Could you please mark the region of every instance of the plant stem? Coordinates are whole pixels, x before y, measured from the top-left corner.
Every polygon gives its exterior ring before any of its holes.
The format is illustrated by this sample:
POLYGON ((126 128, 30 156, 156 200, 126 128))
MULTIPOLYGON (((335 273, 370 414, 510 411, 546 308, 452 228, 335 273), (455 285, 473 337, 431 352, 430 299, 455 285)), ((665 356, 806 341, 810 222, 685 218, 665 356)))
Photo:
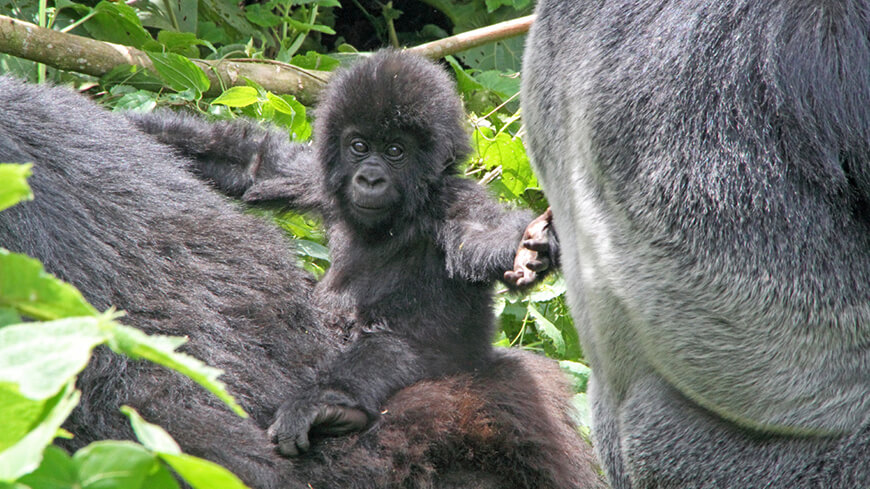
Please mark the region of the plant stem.
POLYGON ((180 32, 180 26, 178 22, 171 4, 171 0, 163 0, 163 4, 167 11, 172 25, 175 31, 180 32))

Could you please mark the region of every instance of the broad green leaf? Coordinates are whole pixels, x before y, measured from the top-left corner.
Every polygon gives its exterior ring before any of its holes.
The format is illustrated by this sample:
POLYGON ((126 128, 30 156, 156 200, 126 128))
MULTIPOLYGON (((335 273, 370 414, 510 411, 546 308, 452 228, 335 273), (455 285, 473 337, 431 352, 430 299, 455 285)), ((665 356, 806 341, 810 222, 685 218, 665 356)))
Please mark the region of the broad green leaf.
POLYGON ((85 28, 93 37, 97 39, 139 48, 148 41, 153 39, 144 28, 138 18, 134 9, 121 2, 112 2, 103 0, 94 9, 98 13, 84 24, 85 28))
POLYGON ((477 90, 482 90, 485 88, 481 84, 470 75, 453 56, 447 56, 446 59, 454 71, 456 77, 458 89, 459 89, 461 93, 467 94, 477 90))
POLYGON ((146 422, 139 414, 136 410, 129 406, 121 406, 121 412, 128 416, 135 434, 140 443, 150 450, 155 452, 169 454, 181 454, 181 449, 171 436, 164 429, 157 425, 146 422))
POLYGON ((232 408, 239 416, 248 417, 244 411, 227 391, 223 383, 217 380, 222 371, 206 365, 201 361, 189 355, 174 350, 186 342, 185 338, 164 336, 149 336, 137 329, 113 322, 113 327, 107 331, 109 346, 115 351, 129 356, 135 359, 142 358, 173 369, 189 377, 214 394, 232 408))
POLYGON ((165 464, 161 463, 156 469, 156 470, 147 476, 140 489, 180 489, 179 483, 174 475, 170 471, 165 464))
POLYGON ((16 324, 22 322, 22 319, 18 313, 14 309, 10 308, 0 308, 0 328, 12 324, 16 324))
POLYGON ((330 257, 328 248, 318 243, 312 241, 299 239, 295 241, 295 243, 297 254, 321 260, 330 261, 330 257))
POLYGON ((546 302, 552 300, 565 294, 566 290, 564 279, 559 274, 552 283, 540 283, 529 295, 529 299, 533 302, 546 302))
POLYGON ((560 330, 548 319, 540 312, 534 304, 530 303, 528 307, 529 312, 535 320, 538 331, 547 339, 549 339, 554 344, 556 351, 560 356, 565 354, 567 346, 560 330))
POLYGON ((40 320, 50 320, 74 316, 93 316, 99 314, 74 287, 45 272, 41 263, 37 260, 0 248, 0 307, 14 309, 23 315, 40 320))
POLYGON ((152 111, 157 106, 157 95, 153 92, 142 90, 137 91, 123 95, 113 107, 113 111, 118 111, 147 113, 152 111))
POLYGON ((328 35, 335 35, 336 33, 333 29, 325 25, 316 24, 312 24, 304 22, 299 21, 291 18, 287 18, 286 21, 297 31, 301 33, 307 33, 311 31, 315 31, 327 34, 328 35))
POLYGON ((193 57, 198 57, 199 53, 197 46, 208 46, 211 44, 198 38, 191 32, 175 32, 167 30, 163 30, 158 33, 157 42, 164 47, 166 51, 180 54, 184 56, 193 57))
POLYGON ((339 61, 334 58, 318 53, 315 51, 309 51, 304 55, 298 54, 292 57, 291 64, 302 68, 311 70, 330 71, 336 69, 339 65, 339 61))
POLYGON ((242 489, 246 487, 237 477, 222 467, 212 462, 188 455, 182 454, 178 445, 164 429, 157 425, 149 423, 142 418, 134 409, 128 406, 123 406, 120 410, 130 418, 131 424, 138 439, 145 447, 154 452, 178 474, 195 489, 210 489, 214 488, 227 489, 237 488, 242 489))
POLYGON ((34 197, 26 180, 31 174, 31 164, 0 164, 0 196, 0 211, 10 207, 23 200, 30 200, 34 197))
POLYGON ((210 86, 210 83, 206 75, 201 68, 188 59, 180 55, 173 53, 163 53, 147 52, 158 74, 165 83, 171 88, 179 92, 190 90, 194 92, 196 98, 200 98, 203 92, 207 91, 210 86))
POLYGON ((85 367, 90 357, 91 349, 106 340, 103 323, 107 322, 106 317, 78 317, 39 323, 28 323, 6 326, 0 330, 0 382, 17 384, 20 393, 30 399, 41 400, 53 396, 85 367))
POLYGON ((492 70, 488 70, 475 75, 474 77, 482 86, 491 91, 495 92, 503 98, 506 99, 518 93, 520 89, 520 78, 517 73, 509 74, 504 72, 492 70))
POLYGON ((161 29, 161 33, 166 32, 180 31, 186 33, 195 31, 197 24, 197 2, 186 0, 140 0, 135 3, 138 10, 139 17, 144 25, 148 27, 155 27, 161 29), (167 7, 171 8, 171 12, 167 11, 167 7))
POLYGON ((586 434, 588 434, 592 425, 592 418, 586 393, 577 393, 572 398, 572 403, 575 412, 573 417, 575 422, 581 426, 586 434))
MULTIPOLYGON (((238 1, 232 0, 200 0, 197 2, 200 20, 213 22, 224 30, 234 39, 239 38, 245 40, 249 38, 261 36, 260 30, 247 21, 243 12, 239 7, 238 1)), ((200 38, 206 38, 203 34, 200 38)))
POLYGON ((143 68, 129 65, 123 65, 112 69, 110 72, 100 78, 100 81, 103 86, 112 87, 118 85, 129 85, 139 89, 148 90, 152 92, 158 92, 164 87, 164 83, 155 75, 143 68))
POLYGON ((33 400, 21 395, 16 383, 0 382, 0 419, 4 419, 3 428, 0 432, 0 452, 16 444, 44 418, 46 405, 53 400, 33 400))
POLYGON ((591 369, 587 366, 581 363, 567 360, 563 360, 558 363, 562 369, 570 374, 570 376, 574 384, 574 388, 576 392, 585 392, 590 374, 591 374, 591 369))
POLYGON ((260 26, 266 28, 276 27, 282 23, 282 18, 273 13, 270 8, 266 8, 259 4, 255 3, 245 7, 245 17, 252 23, 260 26))
POLYGON ((12 481, 35 470, 40 464, 43 452, 54 438, 60 427, 80 400, 80 393, 74 389, 72 380, 70 381, 58 397, 58 401, 38 425, 16 444, 0 453, 0 481, 12 481))
POLYGON ((270 92, 267 92, 267 99, 273 106, 277 111, 293 116, 295 116, 296 112, 292 106, 286 101, 280 97, 275 95, 270 92))
POLYGON ((78 484, 78 479, 76 469, 70 456, 62 449, 53 445, 49 445, 44 451, 42 460, 38 469, 25 476, 20 479, 21 482, 34 489, 75 489, 78 484))
POLYGON ((140 488, 149 475, 157 469, 159 462, 156 456, 140 445, 127 441, 99 441, 91 444, 75 453, 72 458, 73 464, 78 474, 78 478, 82 489, 140 488))
POLYGON ((259 93, 255 88, 247 86, 238 86, 230 88, 225 91, 218 97, 211 102, 213 104, 219 104, 231 107, 245 107, 257 103, 259 100, 259 93))
POLYGON ((487 127, 478 127, 473 136, 473 145, 476 151, 476 158, 481 160, 486 169, 501 167, 501 185, 494 185, 501 188, 504 197, 510 200, 519 200, 526 189, 532 187, 538 187, 537 180, 532 172, 528 158, 521 140, 503 132, 493 135, 492 129, 487 127))
POLYGON ((236 476, 226 469, 215 463, 186 454, 178 454, 161 453, 157 455, 189 484, 195 489, 247 489, 246 485, 236 476))

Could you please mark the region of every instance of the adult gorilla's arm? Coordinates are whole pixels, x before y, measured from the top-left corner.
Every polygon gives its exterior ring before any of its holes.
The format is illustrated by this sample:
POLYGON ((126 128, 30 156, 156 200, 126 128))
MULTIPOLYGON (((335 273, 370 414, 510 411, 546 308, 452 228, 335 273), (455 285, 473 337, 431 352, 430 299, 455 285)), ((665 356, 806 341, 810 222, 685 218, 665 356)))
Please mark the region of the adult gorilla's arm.
POLYGON ((264 128, 252 121, 242 119, 231 121, 208 122, 201 118, 169 111, 160 111, 147 114, 130 113, 126 116, 141 130, 173 148, 194 163, 191 170, 201 178, 211 183, 224 193, 251 202, 279 200, 293 209, 304 211, 320 211, 324 200, 319 168, 308 145, 290 142, 287 134, 278 130, 264 128))

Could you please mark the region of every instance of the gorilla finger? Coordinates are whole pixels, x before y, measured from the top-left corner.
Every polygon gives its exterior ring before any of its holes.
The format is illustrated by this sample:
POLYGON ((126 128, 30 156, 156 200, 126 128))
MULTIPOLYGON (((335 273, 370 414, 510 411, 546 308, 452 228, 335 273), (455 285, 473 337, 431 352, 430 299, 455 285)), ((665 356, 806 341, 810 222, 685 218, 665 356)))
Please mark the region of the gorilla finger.
POLYGON ((533 251, 540 252, 545 252, 549 251, 550 245, 549 240, 545 239, 530 239, 522 241, 522 245, 523 247, 533 251))
POLYGON ((524 276, 524 272, 521 270, 512 270, 504 272, 504 281, 508 283, 516 285, 520 279, 524 276))
POLYGON ((534 273, 533 273, 526 275, 515 283, 519 287, 530 285, 535 282, 536 276, 538 276, 534 273))
POLYGON ((535 272, 540 272, 548 269, 550 265, 550 260, 545 257, 541 257, 536 260, 532 260, 526 263, 526 267, 535 272))

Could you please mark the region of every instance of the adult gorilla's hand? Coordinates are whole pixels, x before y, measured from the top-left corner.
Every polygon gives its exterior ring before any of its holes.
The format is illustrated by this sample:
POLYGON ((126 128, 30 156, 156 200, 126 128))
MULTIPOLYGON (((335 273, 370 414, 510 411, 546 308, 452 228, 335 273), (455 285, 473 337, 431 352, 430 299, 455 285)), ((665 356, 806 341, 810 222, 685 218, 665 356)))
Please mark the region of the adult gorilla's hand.
POLYGON ((516 254, 513 270, 505 272, 504 281, 509 285, 519 288, 528 286, 544 277, 542 273, 553 267, 557 266, 559 253, 558 248, 558 239, 552 224, 552 212, 549 207, 543 214, 536 218, 527 226, 516 254))

